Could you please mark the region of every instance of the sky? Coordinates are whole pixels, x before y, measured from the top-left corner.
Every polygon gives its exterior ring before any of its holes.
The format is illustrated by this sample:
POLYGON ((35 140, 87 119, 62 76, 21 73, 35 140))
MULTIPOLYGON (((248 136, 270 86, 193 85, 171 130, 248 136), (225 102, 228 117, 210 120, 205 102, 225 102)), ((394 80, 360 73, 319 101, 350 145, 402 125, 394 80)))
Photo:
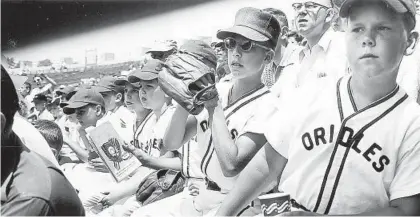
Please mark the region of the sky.
POLYGON ((202 36, 208 36, 215 39, 215 33, 220 29, 229 27, 233 24, 236 11, 243 7, 249 6, 260 8, 272 7, 281 9, 288 15, 292 15, 289 0, 226 0, 222 1, 214 1, 180 9, 169 12, 158 14, 99 29, 92 27, 93 30, 87 29, 88 31, 61 38, 51 37, 46 41, 29 45, 19 49, 8 50, 3 53, 9 57, 14 57, 19 60, 24 60, 37 61, 48 58, 53 60, 65 57, 74 57, 76 61, 84 62, 85 54, 85 50, 97 48, 98 54, 106 52, 112 52, 116 53, 116 59, 125 58, 130 55, 137 55, 134 53, 129 54, 128 50, 138 49, 152 46, 156 40, 174 39, 180 41, 189 38, 196 39, 202 36))

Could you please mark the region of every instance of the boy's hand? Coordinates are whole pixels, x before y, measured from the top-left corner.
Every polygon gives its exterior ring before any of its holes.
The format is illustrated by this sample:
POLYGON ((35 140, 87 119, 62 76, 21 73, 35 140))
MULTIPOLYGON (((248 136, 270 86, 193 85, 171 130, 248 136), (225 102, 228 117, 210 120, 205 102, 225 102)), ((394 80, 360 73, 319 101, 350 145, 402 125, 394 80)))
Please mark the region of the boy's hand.
POLYGON ((143 151, 141 149, 137 148, 133 145, 132 144, 128 144, 124 142, 124 144, 122 146, 124 150, 134 155, 139 161, 143 161, 147 156, 147 154, 143 151))
POLYGON ((197 196, 199 193, 199 187, 195 184, 193 183, 188 186, 189 194, 192 196, 197 196))
POLYGON ((204 106, 210 113, 214 111, 214 110, 217 106, 221 105, 221 101, 217 96, 215 97, 214 98, 204 102, 204 106))
POLYGON ((111 191, 107 191, 105 192, 101 192, 101 194, 105 195, 101 201, 100 201, 103 205, 104 207, 108 207, 113 205, 121 199, 124 198, 118 192, 114 191, 110 192, 111 191))
POLYGON ((108 173, 109 171, 108 169, 100 158, 96 158, 89 160, 89 164, 94 167, 95 170, 99 172, 108 173))

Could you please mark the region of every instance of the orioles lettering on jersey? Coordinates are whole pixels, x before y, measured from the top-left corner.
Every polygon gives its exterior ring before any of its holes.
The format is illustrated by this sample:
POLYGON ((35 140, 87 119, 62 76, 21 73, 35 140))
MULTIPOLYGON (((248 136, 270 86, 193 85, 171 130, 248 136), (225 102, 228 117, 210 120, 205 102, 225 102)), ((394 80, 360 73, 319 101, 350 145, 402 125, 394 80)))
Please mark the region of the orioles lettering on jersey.
MULTIPOLYGON (((203 132, 207 131, 208 129, 208 122, 209 121, 205 120, 200 122, 200 126, 203 132)), ((236 129, 231 129, 230 131, 231 137, 234 141, 237 138, 239 133, 238 132, 236 129)))
POLYGON ((147 153, 150 153, 152 147, 153 148, 157 150, 160 150, 160 146, 161 148, 163 144, 163 140, 162 139, 158 139, 154 138, 146 142, 146 144, 142 143, 138 143, 140 142, 136 139, 131 141, 131 144, 137 148, 142 150, 143 151, 147 153))
MULTIPOLYGON (((367 162, 371 162, 372 158, 371 157, 379 155, 377 152, 381 151, 383 149, 379 144, 374 143, 368 147, 363 149, 358 146, 364 136, 363 134, 354 135, 354 130, 348 127, 343 127, 343 128, 337 139, 337 143, 341 146, 348 148, 349 147, 357 153, 362 155, 367 162)), ((301 137, 302 143, 305 149, 309 151, 313 150, 316 146, 325 145, 331 145, 333 142, 334 129, 338 129, 333 125, 327 128, 321 127, 315 129, 311 132, 304 133, 301 137)), ((378 157, 378 161, 373 161, 372 164, 373 169, 377 172, 382 172, 387 164, 388 166, 390 162, 389 157, 385 155, 381 155, 378 157)))

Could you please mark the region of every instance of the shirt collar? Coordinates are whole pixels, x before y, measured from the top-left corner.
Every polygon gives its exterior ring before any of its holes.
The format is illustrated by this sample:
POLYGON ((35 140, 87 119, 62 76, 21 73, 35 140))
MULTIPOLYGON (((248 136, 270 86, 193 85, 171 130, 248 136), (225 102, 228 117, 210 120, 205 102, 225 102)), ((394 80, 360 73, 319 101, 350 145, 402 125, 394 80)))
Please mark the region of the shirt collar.
MULTIPOLYGON (((335 34, 334 30, 331 28, 325 32, 319 41, 314 47, 317 46, 321 48, 325 52, 328 50, 330 43, 333 39, 335 34)), ((300 55, 302 57, 310 54, 310 49, 308 44, 301 50, 300 55)))

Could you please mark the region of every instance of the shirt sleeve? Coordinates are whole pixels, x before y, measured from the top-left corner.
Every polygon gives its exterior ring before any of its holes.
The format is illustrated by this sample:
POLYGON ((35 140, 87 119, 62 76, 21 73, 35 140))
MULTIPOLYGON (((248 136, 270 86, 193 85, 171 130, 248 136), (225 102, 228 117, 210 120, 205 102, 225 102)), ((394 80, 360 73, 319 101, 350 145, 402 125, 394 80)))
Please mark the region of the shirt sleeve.
POLYGON ((400 148, 401 151, 398 155, 398 160, 394 177, 391 183, 390 188, 390 199, 392 200, 400 198, 412 196, 420 193, 420 135, 420 127, 418 127, 417 130, 407 135, 406 139, 403 144, 400 148))
POLYGON ((22 197, 3 204, 1 210, 1 215, 4 216, 50 216, 54 215, 53 211, 46 201, 42 199, 33 197, 22 197))

